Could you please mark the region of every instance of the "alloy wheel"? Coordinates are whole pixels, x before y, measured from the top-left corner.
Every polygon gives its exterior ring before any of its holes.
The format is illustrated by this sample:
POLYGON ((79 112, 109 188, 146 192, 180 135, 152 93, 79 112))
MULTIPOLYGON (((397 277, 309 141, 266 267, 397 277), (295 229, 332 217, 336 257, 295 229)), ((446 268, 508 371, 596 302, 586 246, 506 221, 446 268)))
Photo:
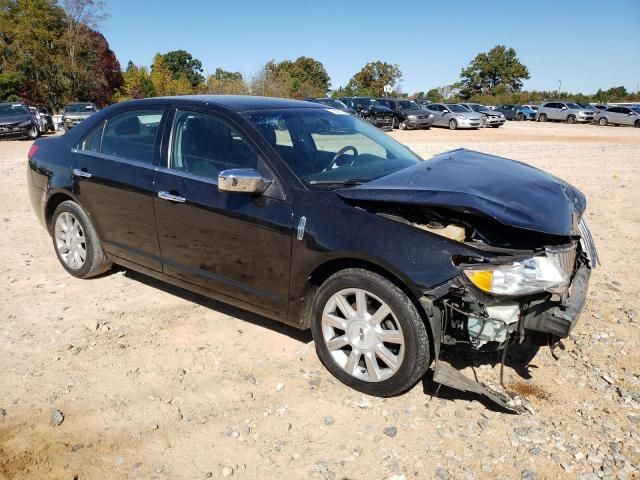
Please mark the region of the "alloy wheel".
POLYGON ((56 219, 54 230, 56 248, 61 258, 68 267, 75 270, 81 269, 85 262, 87 257, 87 248, 85 235, 81 225, 77 218, 69 212, 62 212, 56 219))
POLYGON ((452 131, 453 130, 457 129, 457 123, 455 119, 451 119, 449 122, 449 127, 452 131))
POLYGON ((363 381, 380 382, 393 376, 402 365, 405 349, 405 339, 400 324, 389 306, 377 296, 366 290, 357 288, 339 290, 329 298, 323 310, 321 325, 323 339, 328 350, 335 363, 351 376, 363 381))
POLYGON ((576 122, 576 117, 573 115, 569 115, 567 118, 567 122, 571 124, 575 124, 576 122))
POLYGON ((601 117, 603 118, 600 118, 598 123, 602 126, 606 126, 608 123, 608 121, 606 117, 601 117))

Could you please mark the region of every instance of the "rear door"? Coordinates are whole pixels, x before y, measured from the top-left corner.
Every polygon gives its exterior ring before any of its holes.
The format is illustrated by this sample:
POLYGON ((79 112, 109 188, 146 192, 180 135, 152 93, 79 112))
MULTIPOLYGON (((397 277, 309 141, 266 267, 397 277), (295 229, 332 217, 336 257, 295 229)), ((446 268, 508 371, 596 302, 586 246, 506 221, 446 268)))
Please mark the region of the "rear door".
POLYGON ((99 236, 104 250, 110 254, 155 270, 161 271, 160 254, 155 223, 153 206, 154 182, 159 155, 158 135, 165 117, 165 110, 161 107, 150 107, 143 109, 130 110, 114 115, 89 132, 73 152, 74 192, 80 203, 90 216, 99 236))
POLYGON ((445 118, 446 110, 442 105, 438 104, 432 104, 427 107, 434 115, 434 125, 439 126, 447 126, 447 122, 445 118))
POLYGON ((233 120, 221 114, 186 109, 176 110, 166 156, 158 173, 155 188, 155 211, 164 273, 229 297, 276 312, 284 313, 288 306, 288 293, 291 256, 293 204, 276 193, 281 186, 256 146, 233 120), (235 168, 251 168, 276 181, 265 193, 258 195, 247 193, 228 193, 217 191, 217 177, 221 171, 235 168))

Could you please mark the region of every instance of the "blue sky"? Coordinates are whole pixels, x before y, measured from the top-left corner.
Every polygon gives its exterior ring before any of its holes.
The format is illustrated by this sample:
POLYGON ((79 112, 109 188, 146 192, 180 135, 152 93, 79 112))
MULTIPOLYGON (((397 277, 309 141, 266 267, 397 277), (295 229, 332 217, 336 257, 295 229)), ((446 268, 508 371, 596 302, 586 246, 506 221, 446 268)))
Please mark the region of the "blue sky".
POLYGON ((137 64, 149 65, 155 53, 183 48, 202 61, 206 73, 218 67, 239 72, 249 78, 269 59, 281 60, 307 56, 321 60, 330 76, 333 88, 343 85, 368 61, 380 60, 399 65, 403 73, 402 90, 408 92, 423 91, 458 80, 460 71, 479 53, 501 44, 513 47, 531 75, 524 88, 556 90, 561 79, 563 91, 593 93, 600 88, 622 85, 634 92, 640 83, 640 0, 505 0, 393 1, 235 0, 105 0, 110 18, 103 24, 102 30, 123 67, 130 60, 137 64))

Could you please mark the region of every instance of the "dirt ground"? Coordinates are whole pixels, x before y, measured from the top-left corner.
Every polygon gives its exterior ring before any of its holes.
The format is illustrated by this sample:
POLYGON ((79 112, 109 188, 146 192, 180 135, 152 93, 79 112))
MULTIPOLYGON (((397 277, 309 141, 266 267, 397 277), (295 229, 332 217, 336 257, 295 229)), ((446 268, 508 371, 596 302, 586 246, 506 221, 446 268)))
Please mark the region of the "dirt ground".
MULTIPOLYGON (((135 478, 262 478, 375 479, 453 478, 470 479, 640 478, 640 279, 637 256, 640 251, 640 129, 596 126, 510 122, 502 128, 473 131, 432 130, 391 134, 424 157, 460 146, 527 162, 567 180, 588 195, 588 218, 603 264, 592 276, 589 300, 581 320, 556 362, 544 348, 526 365, 527 352, 513 350, 505 373, 508 384, 529 399, 534 411, 519 416, 502 413, 477 398, 442 388, 436 395, 428 379, 403 396, 385 400, 361 395, 336 382, 318 362, 310 335, 166 285, 133 272, 118 270, 94 280, 77 280, 66 273, 55 257, 51 241, 32 213, 25 185, 27 141, 0 142, 0 283, 0 478, 135 478), (51 422, 53 410, 63 412, 64 421, 55 427, 51 422)), ((466 360, 466 374, 495 380, 499 367, 494 356, 481 355, 466 360)))

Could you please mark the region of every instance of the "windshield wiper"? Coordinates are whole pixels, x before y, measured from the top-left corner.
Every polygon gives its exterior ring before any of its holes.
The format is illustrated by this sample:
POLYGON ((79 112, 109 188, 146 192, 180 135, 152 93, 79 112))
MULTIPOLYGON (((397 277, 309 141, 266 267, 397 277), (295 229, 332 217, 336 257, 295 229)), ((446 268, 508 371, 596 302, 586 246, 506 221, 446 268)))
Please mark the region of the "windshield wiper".
POLYGON ((369 180, 357 179, 350 179, 346 180, 311 180, 309 183, 312 185, 332 185, 351 186, 356 186, 365 183, 369 180))

